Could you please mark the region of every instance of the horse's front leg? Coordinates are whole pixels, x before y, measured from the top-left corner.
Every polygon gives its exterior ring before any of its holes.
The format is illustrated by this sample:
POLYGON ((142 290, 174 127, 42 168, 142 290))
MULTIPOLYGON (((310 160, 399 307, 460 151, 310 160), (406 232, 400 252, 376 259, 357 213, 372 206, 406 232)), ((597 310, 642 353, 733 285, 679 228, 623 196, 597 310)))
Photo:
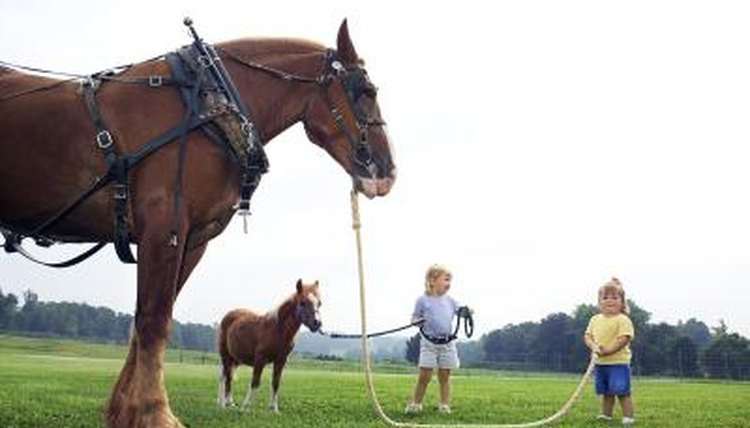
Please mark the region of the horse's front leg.
POLYGON ((251 406, 260 384, 261 375, 264 367, 264 363, 259 361, 255 361, 253 367, 253 372, 247 390, 245 397, 241 406, 241 410, 244 411, 248 410, 251 406))
POLYGON ((273 374, 271 384, 271 388, 269 406, 269 410, 274 413, 279 413, 278 404, 278 394, 282 372, 286 363, 286 357, 274 361, 273 374))
MULTIPOLYGON (((131 342, 130 352, 111 397, 108 412, 108 422, 111 427, 170 427, 183 427, 181 423, 171 412, 163 379, 163 358, 166 347, 174 302, 181 284, 187 276, 182 274, 184 246, 176 248, 168 245, 167 227, 163 224, 147 227, 142 234, 138 247, 138 290, 134 332, 131 342)), ((185 242, 185 234, 183 230, 178 236, 178 242, 185 242)))

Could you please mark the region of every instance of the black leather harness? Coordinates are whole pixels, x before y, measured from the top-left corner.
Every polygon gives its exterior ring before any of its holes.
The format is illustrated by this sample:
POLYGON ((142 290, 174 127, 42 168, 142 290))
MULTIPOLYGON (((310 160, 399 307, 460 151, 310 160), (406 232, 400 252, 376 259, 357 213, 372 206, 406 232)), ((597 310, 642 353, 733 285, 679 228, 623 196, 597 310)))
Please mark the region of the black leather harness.
MULTIPOLYGON (((192 23, 187 17, 184 24, 189 27, 194 39, 192 44, 164 57, 170 66, 171 77, 155 76, 130 78, 114 75, 109 71, 82 78, 81 88, 92 122, 96 130, 95 143, 103 152, 108 170, 77 198, 64 207, 56 214, 31 231, 23 234, 0 227, 5 240, 4 245, 6 252, 18 252, 36 262, 53 267, 67 267, 81 262, 101 249, 107 243, 101 241, 82 254, 64 262, 48 263, 37 260, 22 248, 21 240, 26 237, 34 238, 38 245, 49 246, 54 242, 46 232, 94 193, 113 181, 114 217, 114 245, 119 258, 125 263, 136 263, 130 248, 130 239, 127 228, 128 204, 128 171, 161 147, 180 139, 173 211, 174 219, 169 244, 176 247, 183 174, 187 135, 199 129, 227 152, 240 168, 240 194, 238 203, 234 208, 244 215, 249 214, 250 201, 263 174, 268 171, 268 162, 250 112, 237 91, 214 46, 204 43, 192 27, 192 23), (151 87, 174 86, 179 89, 186 112, 182 122, 131 153, 118 155, 113 137, 106 124, 96 101, 97 88, 108 81, 147 85, 151 87)), ((265 73, 283 80, 317 85, 337 126, 346 137, 352 149, 354 163, 366 177, 377 178, 379 170, 367 138, 369 128, 385 125, 382 118, 368 115, 360 106, 362 96, 373 97, 376 91, 360 64, 344 64, 336 51, 328 49, 324 52, 322 73, 316 77, 297 75, 251 61, 222 49, 227 58, 250 69, 265 73), (346 125, 343 116, 329 93, 330 83, 339 80, 346 93, 347 105, 355 113, 356 129, 353 133, 346 125)), ((50 88, 44 86, 7 97, 0 101, 50 88)))
POLYGON ((118 256, 124 263, 135 263, 136 259, 131 252, 127 225, 128 215, 128 171, 163 146, 180 139, 180 147, 174 199, 174 222, 169 241, 170 245, 177 246, 177 230, 182 189, 182 176, 187 135, 196 130, 201 129, 216 143, 223 147, 238 164, 241 170, 240 199, 236 208, 245 212, 249 211, 250 201, 262 175, 268 170, 268 162, 260 139, 247 108, 213 47, 204 43, 193 30, 191 23, 186 21, 195 39, 194 43, 164 57, 171 69, 171 78, 152 76, 142 79, 128 80, 129 83, 143 83, 153 87, 173 85, 179 89, 186 112, 182 122, 129 154, 118 154, 113 137, 100 111, 96 97, 97 89, 107 80, 115 80, 110 73, 95 74, 81 81, 81 91, 96 132, 95 143, 103 153, 107 166, 107 173, 97 179, 87 190, 52 217, 26 235, 1 228, 5 240, 4 247, 7 252, 19 252, 33 260, 51 267, 68 267, 83 261, 101 249, 107 243, 101 242, 80 255, 61 263, 48 263, 33 259, 21 246, 21 240, 26 236, 35 238, 40 245, 49 245, 53 242, 45 237, 45 232, 93 194, 109 183, 113 182, 114 220, 114 245, 118 256))

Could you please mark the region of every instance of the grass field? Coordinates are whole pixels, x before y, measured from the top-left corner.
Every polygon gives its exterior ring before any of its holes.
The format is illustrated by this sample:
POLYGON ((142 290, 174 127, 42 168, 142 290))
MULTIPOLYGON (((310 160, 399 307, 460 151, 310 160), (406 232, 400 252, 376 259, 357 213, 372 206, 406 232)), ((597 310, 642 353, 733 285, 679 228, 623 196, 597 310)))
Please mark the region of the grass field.
MULTIPOLYGON (((180 354, 172 352, 167 356, 166 379, 173 410, 188 427, 385 427, 373 411, 364 386, 364 377, 356 363, 293 360, 285 372, 280 395, 280 415, 271 414, 266 410, 270 373, 265 373, 259 399, 248 413, 221 409, 215 405, 217 368, 214 364, 179 363, 180 354)), ((101 427, 103 405, 122 365, 125 348, 121 346, 91 344, 73 341, 23 338, 0 335, 0 427, 101 427)), ((540 419, 557 411, 571 394, 579 379, 574 376, 525 374, 479 371, 460 369, 453 378, 453 415, 439 415, 431 405, 422 415, 407 417, 402 414, 416 379, 412 368, 379 366, 374 370, 377 395, 386 411, 394 420, 424 423, 459 424, 490 424, 519 423, 540 419)), ((750 427, 750 383, 689 382, 672 380, 635 378, 634 395, 637 424, 643 427, 750 427)), ((580 401, 556 427, 602 427, 607 425, 593 421, 598 409, 598 405, 589 383, 580 401)), ((235 401, 242 401, 250 369, 244 368, 239 372, 240 380, 235 386, 235 401)), ((196 353, 183 353, 182 361, 202 361, 206 358, 196 353)), ((426 403, 437 403, 435 386, 431 384, 426 403)))

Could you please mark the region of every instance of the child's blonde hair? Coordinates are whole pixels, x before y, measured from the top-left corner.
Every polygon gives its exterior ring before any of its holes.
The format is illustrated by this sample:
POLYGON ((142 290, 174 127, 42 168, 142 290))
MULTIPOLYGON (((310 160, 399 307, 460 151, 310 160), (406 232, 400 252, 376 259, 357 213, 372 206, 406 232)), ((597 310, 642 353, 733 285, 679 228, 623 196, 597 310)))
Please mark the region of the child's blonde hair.
POLYGON ((606 294, 613 293, 619 295, 622 302, 622 313, 629 315, 630 309, 626 297, 624 289, 621 283, 618 278, 612 277, 610 281, 607 282, 599 288, 598 293, 598 299, 600 303, 606 294))
POLYGON ((437 264, 432 264, 427 270, 425 276, 425 294, 431 295, 435 293, 433 289, 432 282, 439 277, 444 274, 451 274, 449 269, 443 265, 437 264))

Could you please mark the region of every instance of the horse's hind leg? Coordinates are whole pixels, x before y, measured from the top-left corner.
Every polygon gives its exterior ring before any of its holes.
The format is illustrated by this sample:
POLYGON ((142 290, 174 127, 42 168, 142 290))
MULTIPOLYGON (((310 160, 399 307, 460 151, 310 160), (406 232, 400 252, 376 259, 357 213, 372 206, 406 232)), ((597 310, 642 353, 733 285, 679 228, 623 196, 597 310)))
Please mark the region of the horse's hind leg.
POLYGON ((217 402, 221 407, 234 406, 233 396, 231 391, 234 371, 236 368, 235 362, 229 357, 222 355, 219 370, 219 376, 218 374, 219 382, 217 396, 217 402))

